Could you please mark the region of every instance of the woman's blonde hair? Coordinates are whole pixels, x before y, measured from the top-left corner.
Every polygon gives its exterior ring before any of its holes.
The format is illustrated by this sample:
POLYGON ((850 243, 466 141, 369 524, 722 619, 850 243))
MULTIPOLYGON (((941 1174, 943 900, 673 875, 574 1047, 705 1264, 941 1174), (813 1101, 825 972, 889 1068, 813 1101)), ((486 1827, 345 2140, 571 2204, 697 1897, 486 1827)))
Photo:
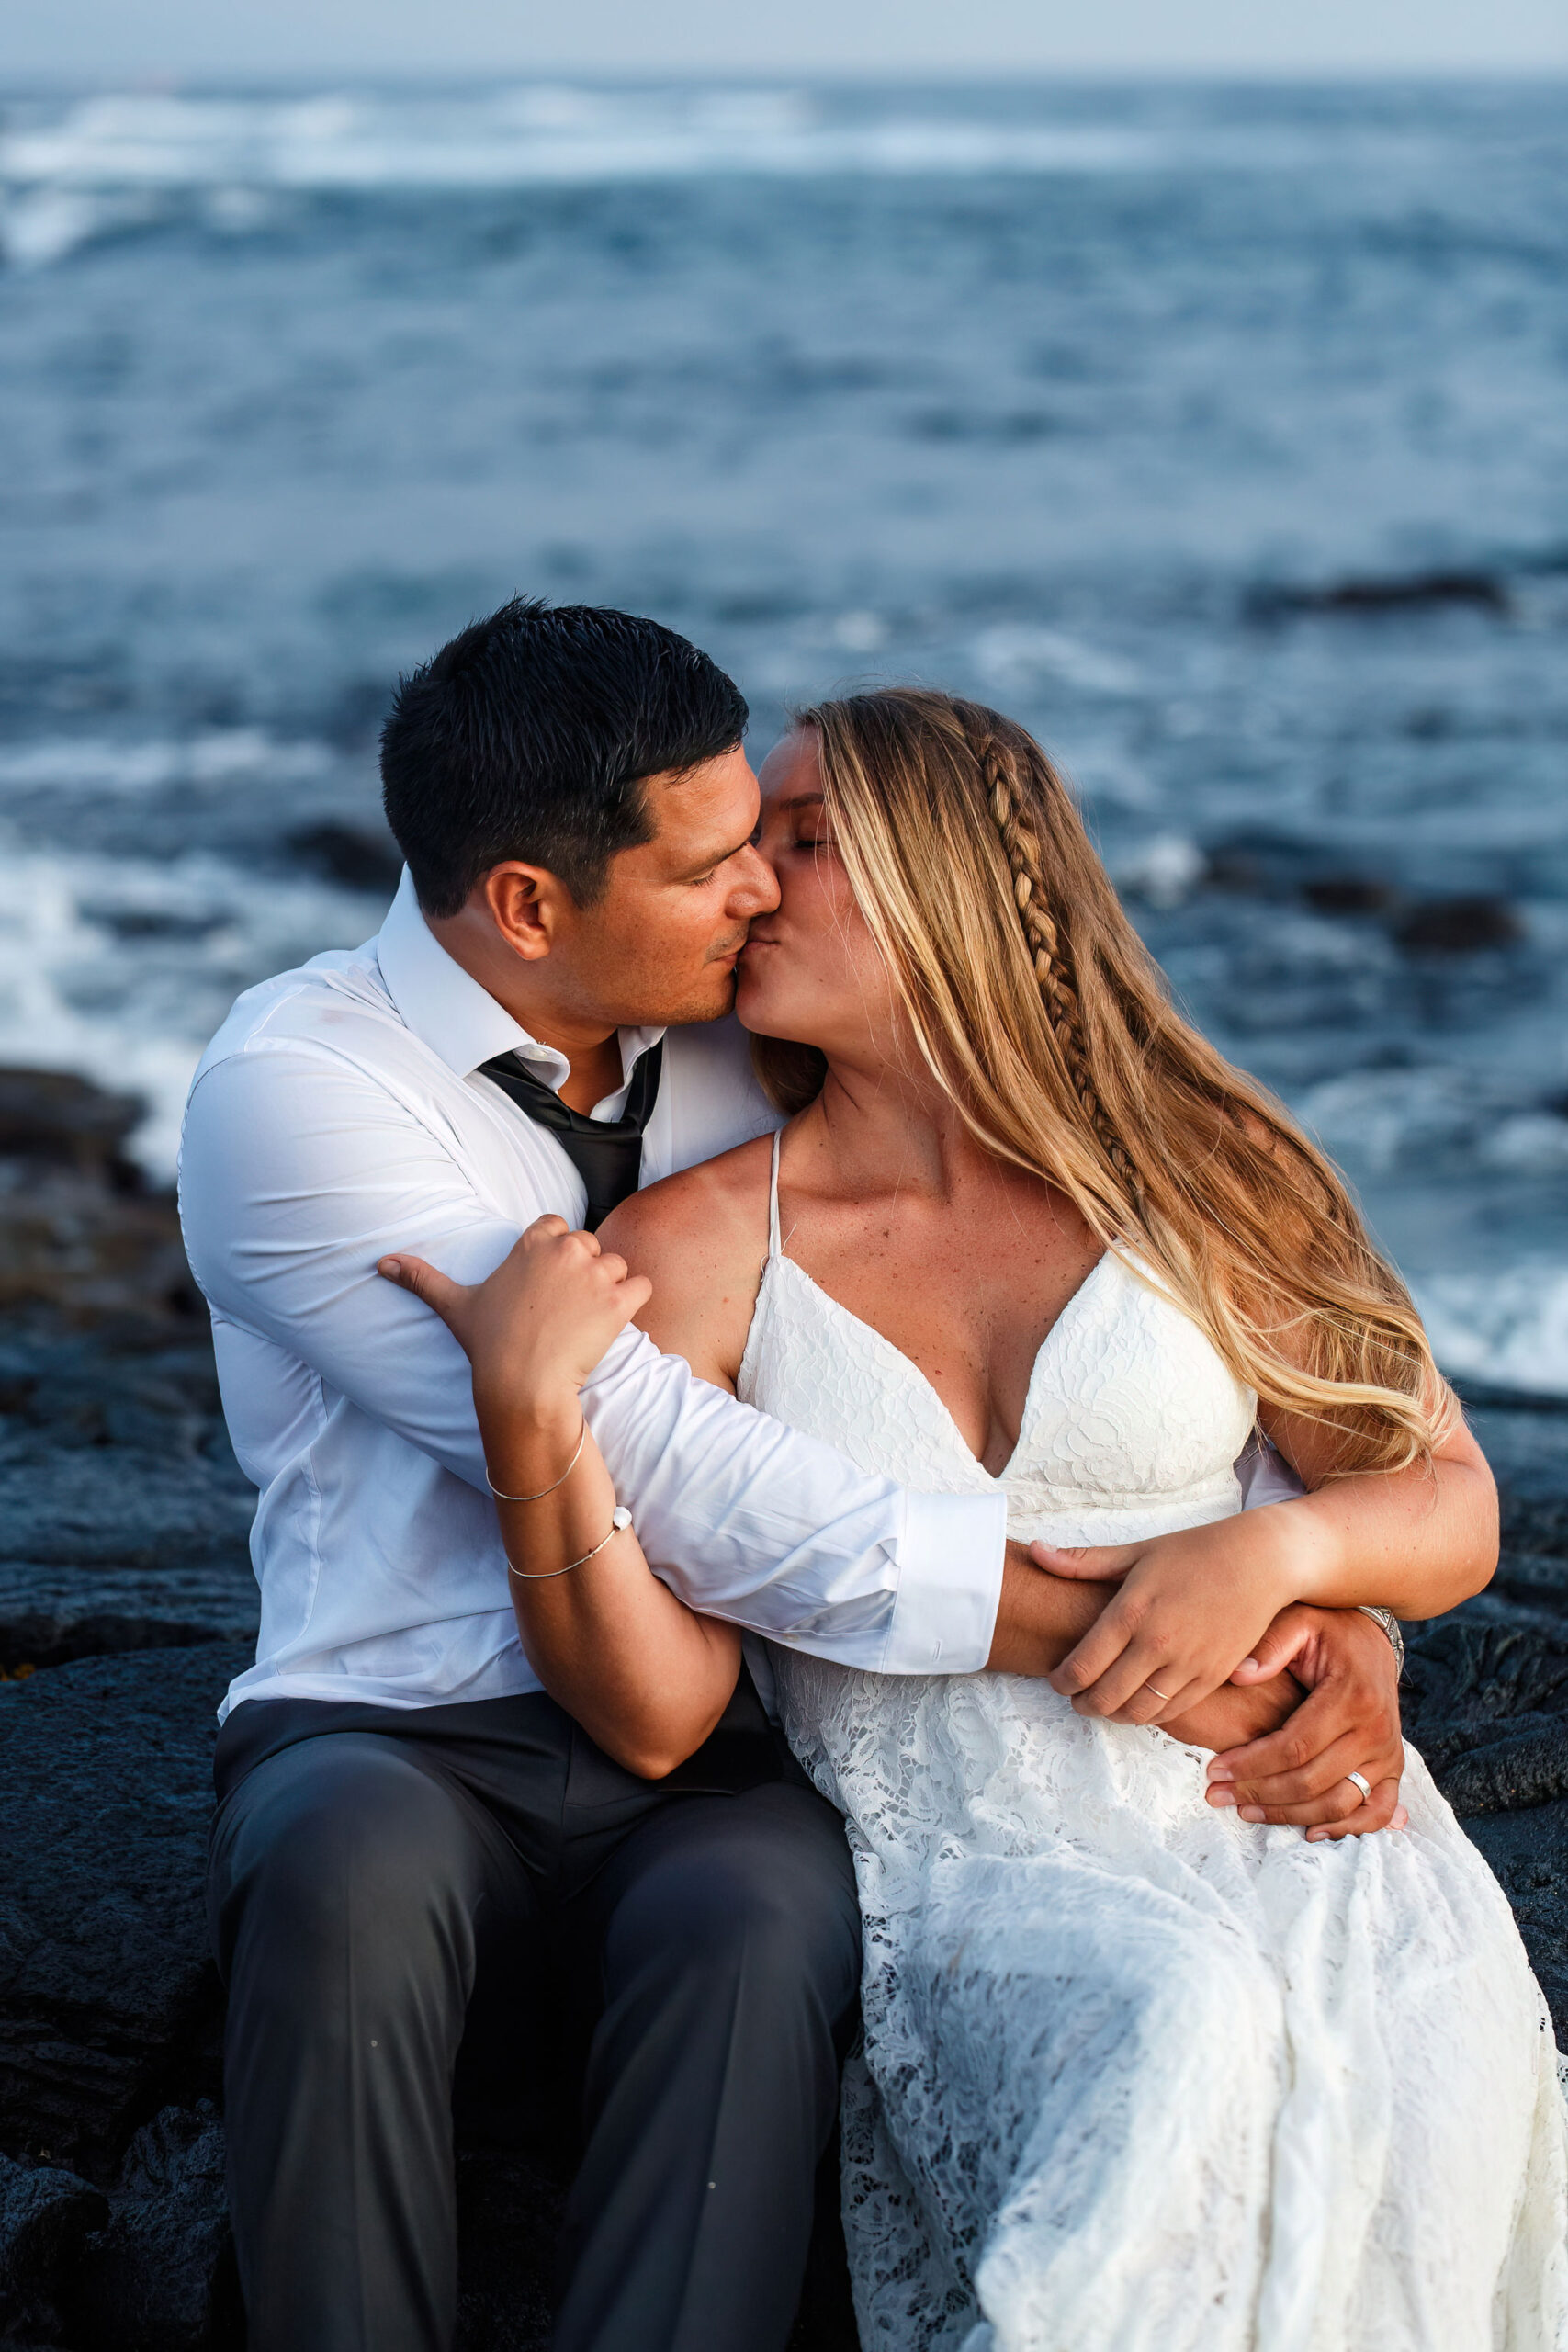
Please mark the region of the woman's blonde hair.
MULTIPOLYGON (((1338 1431, 1336 1471, 1395 1470, 1429 1457, 1455 1410, 1405 1287, 1373 1247, 1343 1181, 1275 1100, 1212 1048, 1173 1009, 1161 976, 1127 918, 1055 768, 1026 730, 986 707, 927 690, 888 689, 823 702, 796 715, 818 738, 825 805, 854 898, 891 977, 920 1056, 983 1148, 1061 1189, 1106 1246, 1145 1258, 1208 1336, 1234 1374, 1264 1400, 1338 1431)), ((820 1091, 827 1065, 815 1047, 756 1038, 758 1073, 780 1109, 798 1111, 820 1091)))

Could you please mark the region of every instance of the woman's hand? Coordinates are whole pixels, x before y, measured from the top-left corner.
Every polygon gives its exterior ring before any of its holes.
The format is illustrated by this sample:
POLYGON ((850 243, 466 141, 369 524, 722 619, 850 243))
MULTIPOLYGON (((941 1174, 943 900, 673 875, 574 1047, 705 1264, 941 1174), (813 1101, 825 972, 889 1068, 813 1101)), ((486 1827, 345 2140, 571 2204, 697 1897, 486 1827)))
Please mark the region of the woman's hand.
MULTIPOLYGON (((1217 1751, 1209 1769, 1208 1801, 1253 1822, 1297 1826, 1314 1841, 1403 1827, 1407 1817, 1399 1798, 1403 1761, 1396 1656, 1381 1626, 1357 1610, 1293 1604, 1280 1612, 1226 1685, 1181 1714, 1126 1713, 1121 1719, 1153 1722, 1174 1737, 1217 1751), (1370 1797, 1348 1776, 1354 1770, 1369 1783, 1370 1797)), ((1082 1577, 1090 1564, 1100 1579, 1112 1577, 1153 1546, 1104 1547, 1065 1555, 1033 1544, 1037 1564, 1057 1573, 1064 1559, 1082 1577)))
POLYGON ((573 1399, 608 1347, 648 1301, 652 1286, 646 1277, 630 1275, 624 1259, 604 1250, 592 1233, 570 1230, 559 1216, 548 1215, 530 1225, 502 1264, 478 1285, 455 1283, 419 1257, 398 1255, 380 1260, 378 1272, 419 1297, 442 1318, 470 1359, 477 1411, 483 1428, 499 1418, 528 1418, 573 1399))
POLYGON ((1134 1544, 1059 1550, 1039 1543, 1030 1545, 1032 1558, 1054 1575, 1072 1579, 1120 1580, 1116 1596, 1050 1677, 1054 1688, 1071 1698, 1077 1711, 1126 1723, 1168 1726, 1220 1688, 1251 1655, 1280 1611, 1312 1589, 1310 1566, 1302 1557, 1303 1537, 1311 1532, 1290 1504, 1271 1506, 1134 1544))

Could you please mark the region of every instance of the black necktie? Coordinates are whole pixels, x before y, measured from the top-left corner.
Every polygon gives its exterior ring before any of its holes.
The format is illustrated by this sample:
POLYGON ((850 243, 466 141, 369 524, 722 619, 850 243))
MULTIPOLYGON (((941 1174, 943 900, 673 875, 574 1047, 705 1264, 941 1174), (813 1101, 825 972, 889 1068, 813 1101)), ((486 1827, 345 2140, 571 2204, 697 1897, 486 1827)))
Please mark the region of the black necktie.
POLYGON ((613 1121, 598 1121, 568 1106, 551 1088, 513 1053, 502 1054, 480 1065, 480 1072, 496 1082, 528 1116, 555 1134, 584 1182, 587 1193, 586 1228, 594 1230, 614 1207, 637 1189, 640 1177, 643 1131, 657 1099, 662 1059, 662 1039, 641 1056, 635 1068, 622 1116, 613 1121))

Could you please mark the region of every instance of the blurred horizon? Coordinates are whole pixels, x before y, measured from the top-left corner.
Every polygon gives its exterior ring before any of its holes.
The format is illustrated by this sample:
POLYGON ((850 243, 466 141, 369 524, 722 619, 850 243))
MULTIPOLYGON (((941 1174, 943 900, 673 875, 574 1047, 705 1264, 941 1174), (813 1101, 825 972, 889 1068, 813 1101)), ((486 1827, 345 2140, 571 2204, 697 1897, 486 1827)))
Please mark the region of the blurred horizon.
POLYGON ((333 77, 365 70, 427 75, 604 74, 722 79, 764 75, 894 80, 1027 74, 1322 78, 1568 71, 1568 15, 1551 0, 1318 0, 1311 10, 1260 7, 1251 0, 1101 0, 1092 13, 1048 0, 970 0, 961 15, 942 0, 794 0, 789 11, 739 12, 726 0, 576 0, 570 13, 530 0, 233 0, 220 12, 195 0, 143 0, 133 13, 105 0, 57 0, 50 11, 13 11, 0 25, 0 82, 43 72, 72 83, 164 74, 189 80, 333 77))
POLYGON ((420 63, 369 68, 361 58, 289 69, 279 64, 151 66, 137 71, 62 64, 34 68, 0 66, 0 98, 250 95, 317 93, 339 83, 356 92, 477 94, 501 86, 568 85, 592 90, 714 88, 821 89, 921 95, 994 96, 1000 93, 1210 87, 1226 92, 1255 88, 1298 93, 1397 89, 1445 93, 1457 86, 1503 91, 1568 84, 1568 43, 1562 57, 1493 65, 1395 62, 1338 65, 1239 62, 1221 69, 1206 62, 1154 67, 1141 62, 975 67, 762 64, 709 71, 547 62, 533 69, 522 62, 434 70, 420 63))

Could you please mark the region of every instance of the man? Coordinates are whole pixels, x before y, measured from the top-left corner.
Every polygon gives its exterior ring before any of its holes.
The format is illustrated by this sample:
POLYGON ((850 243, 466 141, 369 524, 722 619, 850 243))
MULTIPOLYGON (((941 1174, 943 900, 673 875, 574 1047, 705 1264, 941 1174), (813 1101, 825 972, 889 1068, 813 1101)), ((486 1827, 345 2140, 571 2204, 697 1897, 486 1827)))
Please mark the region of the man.
MULTIPOLYGON (((187 1110, 181 1191, 191 1261, 209 1299, 235 1451, 261 1490, 254 1547, 264 1604, 257 1662, 231 1690, 219 1750, 209 1903, 230 2001, 226 2074, 235 2234, 254 2352, 434 2352, 450 2343, 456 2305, 450 2086, 471 2001, 493 2001, 502 1958, 565 1952, 593 2016, 582 2086, 585 2145, 564 2229, 558 2352, 775 2352, 788 2335, 859 1973, 858 1917, 840 1826, 791 1763, 750 1674, 708 1743, 667 1780, 640 1780, 597 1750, 541 1689, 519 1645, 464 1360, 441 1324, 375 1271, 388 1250, 414 1251, 462 1280, 486 1273, 540 1214, 594 1222, 629 1191, 771 1125, 725 1014, 746 927, 777 895, 750 839, 759 809, 738 691, 695 648, 649 620, 517 603, 465 632, 402 687, 382 743, 387 812, 408 868, 379 939, 251 990, 203 1057, 187 1110)), ((1083 1629, 1084 1590, 1042 1575, 1005 1542, 1003 1498, 904 1494, 725 1396, 628 1333, 584 1389, 587 1416, 652 1563, 697 1610, 881 1672, 1048 1670, 1083 1629)), ((1330 1669, 1297 1721, 1312 1753, 1354 1724, 1372 1749, 1397 1740, 1391 1651, 1367 1619, 1313 1616, 1330 1669)), ((507 2029, 538 2069, 562 2037, 558 1998, 518 1996, 507 2029)))

